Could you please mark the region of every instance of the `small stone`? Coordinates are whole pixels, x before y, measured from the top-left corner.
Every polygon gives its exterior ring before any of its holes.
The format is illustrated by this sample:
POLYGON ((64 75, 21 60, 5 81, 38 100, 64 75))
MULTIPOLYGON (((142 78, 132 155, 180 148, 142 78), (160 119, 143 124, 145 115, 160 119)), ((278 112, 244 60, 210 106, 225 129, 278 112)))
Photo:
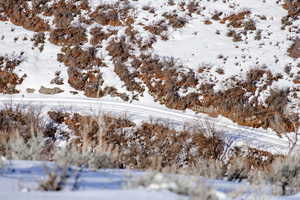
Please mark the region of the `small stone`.
POLYGON ((27 88, 26 91, 28 93, 34 93, 35 91, 35 89, 31 88, 27 88))
POLYGON ((43 94, 47 94, 51 95, 61 93, 65 91, 57 87, 51 88, 47 88, 43 86, 41 86, 40 90, 39 88, 39 93, 43 94))

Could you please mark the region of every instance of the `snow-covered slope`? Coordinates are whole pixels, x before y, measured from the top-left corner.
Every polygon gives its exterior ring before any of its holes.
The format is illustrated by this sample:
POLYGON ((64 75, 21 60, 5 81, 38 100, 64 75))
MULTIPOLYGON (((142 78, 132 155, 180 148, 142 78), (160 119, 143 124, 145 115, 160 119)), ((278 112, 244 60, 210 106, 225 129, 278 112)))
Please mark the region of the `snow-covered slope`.
POLYGON ((159 103, 169 108, 183 110, 189 109, 195 112, 207 113, 213 116, 222 115, 242 125, 254 127, 271 128, 279 133, 295 131, 294 124, 298 126, 299 110, 299 43, 297 36, 299 31, 298 8, 296 4, 270 0, 239 1, 235 0, 225 1, 214 1, 202 0, 184 1, 180 0, 162 1, 143 0, 135 1, 51 1, 47 3, 16 0, 8 0, 0 5, 1 19, 0 27, 1 31, 2 61, 1 70, 5 72, 2 76, 3 81, 0 92, 12 94, 18 92, 24 95, 44 93, 52 94, 58 97, 96 97, 101 98, 109 96, 119 101, 135 101, 142 102, 150 106, 159 103), (5 65, 16 60, 19 62, 10 69, 5 65))

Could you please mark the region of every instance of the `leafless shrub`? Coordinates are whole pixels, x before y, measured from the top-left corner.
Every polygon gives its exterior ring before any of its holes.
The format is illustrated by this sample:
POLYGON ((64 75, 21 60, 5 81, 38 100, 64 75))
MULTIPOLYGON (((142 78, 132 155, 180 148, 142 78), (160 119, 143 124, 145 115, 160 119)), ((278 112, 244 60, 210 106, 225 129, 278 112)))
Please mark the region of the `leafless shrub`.
POLYGON ((220 161, 211 159, 207 160, 203 159, 199 159, 199 160, 195 165, 195 166, 191 168, 184 169, 180 172, 186 173, 186 172, 190 174, 204 177, 216 179, 221 179, 225 177, 226 175, 226 166, 223 161, 220 161))
POLYGON ((250 170, 248 166, 247 167, 247 162, 245 162, 246 158, 239 157, 235 159, 234 162, 232 162, 226 166, 226 176, 227 180, 232 181, 236 181, 236 180, 240 182, 241 181, 248 178, 248 174, 250 173, 250 170))
POLYGON ((65 186, 67 181, 70 176, 68 174, 68 168, 66 164, 63 168, 56 167, 52 168, 45 166, 45 169, 47 176, 39 183, 38 190, 47 191, 58 191, 62 190, 65 186))
POLYGON ((81 167, 87 167, 94 170, 102 168, 118 168, 118 167, 117 163, 113 160, 113 155, 110 154, 112 153, 104 152, 90 152, 92 151, 81 152, 77 149, 73 147, 68 147, 66 148, 57 150, 54 156, 54 160, 56 161, 59 166, 72 165, 78 166, 81 167))
POLYGON ((284 159, 277 159, 272 165, 272 170, 268 173, 266 173, 264 178, 267 183, 271 183, 273 188, 273 193, 278 195, 292 195, 299 192, 300 190, 300 158, 298 157, 291 156, 284 159))
MULTIPOLYGON (((6 155, 9 159, 18 160, 47 160, 48 155, 47 155, 45 151, 47 148, 47 142, 45 138, 40 134, 36 135, 36 137, 33 133, 30 139, 26 140, 21 136, 17 133, 16 134, 15 133, 16 137, 17 138, 9 140, 9 142, 6 151, 6 155)), ((48 152, 50 157, 51 152, 48 152)))

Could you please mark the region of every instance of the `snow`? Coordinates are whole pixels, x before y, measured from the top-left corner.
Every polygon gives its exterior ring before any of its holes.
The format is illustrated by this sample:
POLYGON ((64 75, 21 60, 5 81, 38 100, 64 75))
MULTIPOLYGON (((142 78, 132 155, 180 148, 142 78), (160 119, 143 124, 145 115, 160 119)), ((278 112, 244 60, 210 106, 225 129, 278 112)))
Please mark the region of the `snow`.
POLYGON ((135 189, 125 190, 124 186, 126 179, 129 175, 133 176, 137 176, 139 173, 127 170, 120 170, 106 169, 95 171, 85 169, 80 172, 79 185, 79 189, 75 191, 72 191, 72 185, 75 180, 70 180, 62 192, 44 192, 37 190, 38 184, 45 176, 45 166, 52 167, 56 166, 52 163, 46 163, 34 161, 11 161, 4 169, 0 169, 0 199, 5 199, 9 200, 16 199, 60 199, 64 200, 71 199, 77 200, 78 199, 90 199, 88 200, 99 199, 111 200, 118 199, 128 200, 135 199, 140 199, 170 200, 179 197, 175 194, 167 191, 151 191, 143 189, 135 189))
MULTIPOLYGON (((45 192, 38 190, 38 183, 46 177, 46 166, 51 169, 56 167, 55 163, 36 161, 8 161, 7 165, 2 169, 0 169, 0 199, 12 200, 19 199, 34 200, 39 199, 74 200, 85 199, 94 200, 98 199, 113 200, 117 199, 128 200, 134 199, 151 200, 162 200, 187 199, 186 196, 179 195, 166 190, 168 188, 178 187, 164 181, 161 174, 157 174, 153 183, 146 188, 140 187, 127 189, 126 185, 126 181, 137 178, 152 172, 144 172, 128 170, 108 169, 102 169, 94 171, 88 169, 84 169, 79 172, 78 186, 76 190, 72 190, 74 182, 74 176, 71 177, 62 191, 54 192, 45 192), (163 184, 154 184, 159 182, 163 184)), ((239 200, 251 198, 260 199, 274 199, 281 200, 298 199, 300 194, 294 196, 284 197, 274 197, 270 196, 269 188, 265 186, 258 188, 246 182, 231 182, 224 180, 209 179, 201 177, 191 177, 180 175, 169 174, 166 176, 176 176, 184 181, 201 181, 207 186, 213 188, 220 200, 230 200, 235 199, 239 200)), ((76 170, 76 168, 69 168, 70 174, 76 170)))
MULTIPOLYGON (((183 12, 179 12, 179 16, 188 17, 188 22, 183 29, 171 29, 166 33, 169 37, 168 41, 159 40, 154 44, 152 53, 162 56, 173 57, 184 66, 184 71, 192 70, 196 71, 201 67, 210 67, 209 71, 198 75, 203 82, 215 83, 214 90, 218 91, 233 87, 235 82, 228 78, 234 76, 241 80, 245 79, 245 75, 251 68, 265 68, 275 74, 280 73, 284 78, 274 82, 263 91, 257 90, 254 96, 249 96, 249 103, 252 98, 258 98, 258 103, 263 106, 272 89, 300 88, 292 82, 293 78, 283 72, 286 65, 292 66, 291 73, 299 73, 298 65, 299 61, 287 56, 287 50, 293 42, 289 38, 295 37, 296 33, 281 29, 281 18, 288 13, 274 0, 261 0, 241 1, 237 0, 221 1, 212 1, 204 0, 200 15, 193 14, 189 17, 183 12), (217 11, 223 12, 222 17, 245 10, 251 10, 250 18, 256 22, 257 30, 261 30, 262 39, 258 41, 254 39, 256 31, 249 32, 247 36, 243 36, 244 41, 233 43, 232 38, 225 36, 231 28, 214 20, 209 26, 203 23, 217 11), (219 67, 225 71, 223 75, 216 72, 219 67), (265 16, 267 20, 260 20, 259 16, 265 16)), ((84 96, 82 92, 74 96, 69 92, 74 90, 68 83, 67 67, 57 61, 57 56, 61 48, 46 41, 42 52, 37 48, 33 48, 31 39, 35 33, 26 30, 9 22, 0 22, 0 37, 4 37, 0 42, 2 48, 0 55, 7 55, 13 57, 20 57, 25 60, 17 68, 16 73, 22 77, 23 73, 28 75, 22 84, 17 86, 20 95, 0 95, 0 107, 7 103, 34 105, 43 107, 45 111, 51 109, 69 109, 73 112, 79 112, 83 114, 98 114, 102 112, 111 112, 115 114, 127 114, 134 122, 139 123, 153 118, 161 122, 171 123, 176 129, 180 129, 187 124, 203 123, 208 121, 216 126, 217 130, 221 130, 226 138, 235 140, 234 145, 243 146, 248 146, 276 153, 286 154, 289 149, 289 143, 286 137, 279 138, 274 131, 240 126, 228 119, 221 116, 214 118, 188 110, 184 112, 171 110, 155 101, 146 87, 144 94, 139 97, 139 101, 134 101, 130 103, 123 102, 119 97, 106 97, 99 99, 91 99, 84 96), (50 87, 57 86, 50 83, 56 71, 60 71, 65 84, 59 86, 64 92, 53 96, 43 95, 37 92, 41 86, 50 87), (36 90, 35 94, 29 94, 25 91, 28 87, 36 90), (25 53, 20 56, 21 51, 25 53)), ((78 191, 49 192, 45 193, 36 191, 24 192, 33 188, 25 189, 21 187, 30 185, 34 188, 38 179, 43 175, 43 163, 37 162, 12 161, 11 167, 16 171, 9 171, 0 175, 0 199, 75 199, 125 199, 178 199, 177 195, 166 191, 126 190, 122 189, 121 184, 128 171, 116 170, 84 171, 82 177, 82 188, 78 191)), ((137 8, 135 28, 141 32, 139 36, 144 41, 150 40, 151 34, 136 24, 152 25, 162 19, 161 14, 166 12, 170 13, 178 7, 172 6, 167 6, 167 1, 161 0, 145 0, 131 2, 137 8), (151 6, 155 8, 154 16, 141 9, 145 6, 151 6)), ((104 60, 109 66, 100 68, 104 81, 103 87, 112 86, 120 92, 131 93, 126 90, 123 83, 114 71, 111 58, 105 48, 109 41, 105 41, 97 56, 104 60)), ((221 181, 210 180, 221 196, 241 186, 240 184, 221 181)), ((300 113, 298 98, 289 98, 290 102, 286 112, 291 111, 300 113)), ((115 4, 118 0, 88 0, 93 10, 99 5, 105 3, 115 4)), ((189 88, 180 91, 178 95, 183 96, 196 91, 198 88, 189 88)), ((124 35, 124 28, 104 27, 103 30, 119 29, 118 36, 124 35)), ((264 85, 264 79, 257 83, 258 88, 264 85)), ((73 25, 80 26, 79 21, 75 18, 73 25)), ((300 199, 299 195, 285 199, 300 199)), ((54 19, 43 16, 46 20, 50 22, 54 19)), ((300 20, 293 23, 299 26, 300 20)), ((64 146, 64 141, 57 145, 64 146)), ((132 73, 134 68, 129 68, 132 73)), ((133 52, 137 55, 141 52, 133 52)), ((185 2, 180 0, 174 2, 185 2)), ((46 34, 47 39, 50 34, 46 34)), ((92 35, 88 35, 89 40, 92 35)), ((298 145, 296 150, 300 150, 298 145)))

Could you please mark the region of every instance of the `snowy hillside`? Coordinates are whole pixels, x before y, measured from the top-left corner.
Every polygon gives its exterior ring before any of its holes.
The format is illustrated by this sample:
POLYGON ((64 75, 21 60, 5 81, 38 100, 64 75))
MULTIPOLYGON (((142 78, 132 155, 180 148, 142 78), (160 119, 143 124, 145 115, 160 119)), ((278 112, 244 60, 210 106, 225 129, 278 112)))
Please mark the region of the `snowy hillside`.
POLYGON ((96 98, 112 97, 117 100, 126 102, 139 101, 152 105, 156 101, 169 108, 183 110, 189 109, 195 112, 207 113, 212 116, 222 115, 244 126, 271 128, 279 133, 294 131, 294 124, 298 124, 299 113, 299 51, 298 4, 271 0, 239 1, 235 0, 225 1, 182 1, 178 0, 162 1, 143 0, 135 1, 90 1, 86 0, 52 1, 35 1, 5 0, 1 5, 1 44, 3 48, 1 60, 2 79, 0 91, 5 94, 21 93, 26 96, 29 92, 37 95, 41 93, 67 97, 82 97, 86 96, 96 98))
POLYGON ((295 0, 0 0, 0 199, 61 199, 189 199, 193 200, 252 199, 300 199, 299 135, 300 111, 300 2, 295 0))

